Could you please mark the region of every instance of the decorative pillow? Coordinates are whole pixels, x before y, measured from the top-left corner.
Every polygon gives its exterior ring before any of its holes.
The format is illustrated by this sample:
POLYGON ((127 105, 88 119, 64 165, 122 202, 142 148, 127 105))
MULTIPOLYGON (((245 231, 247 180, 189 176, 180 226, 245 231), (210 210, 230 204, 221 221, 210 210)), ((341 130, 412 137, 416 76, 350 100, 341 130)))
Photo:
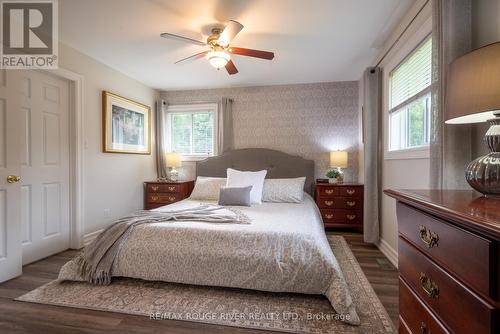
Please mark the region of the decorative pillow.
POLYGON ((222 187, 220 190, 219 202, 218 203, 219 205, 234 206, 251 206, 250 194, 253 186, 248 186, 246 187, 222 187))
POLYGON ((259 172, 243 171, 239 171, 234 169, 228 168, 227 171, 227 180, 226 187, 241 187, 252 186, 250 194, 251 204, 262 204, 262 195, 264 180, 268 170, 257 171, 259 172))
POLYGON ((264 183, 262 201, 265 202, 275 202, 296 203, 300 203, 303 201, 304 193, 304 186, 306 178, 304 177, 297 178, 273 179, 266 179, 264 183))
POLYGON ((198 176, 196 180, 194 188, 191 194, 190 199, 201 200, 218 200, 219 196, 220 188, 226 185, 226 178, 208 177, 204 177, 198 176))

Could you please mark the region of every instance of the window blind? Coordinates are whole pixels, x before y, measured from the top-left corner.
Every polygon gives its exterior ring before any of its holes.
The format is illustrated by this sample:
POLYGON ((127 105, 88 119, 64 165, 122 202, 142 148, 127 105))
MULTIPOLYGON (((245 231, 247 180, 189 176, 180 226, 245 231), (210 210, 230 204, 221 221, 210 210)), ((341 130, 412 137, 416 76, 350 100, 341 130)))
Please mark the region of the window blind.
POLYGON ((431 84, 432 44, 432 40, 430 36, 421 44, 396 67, 390 74, 390 113, 403 103, 408 102, 427 92, 431 84))

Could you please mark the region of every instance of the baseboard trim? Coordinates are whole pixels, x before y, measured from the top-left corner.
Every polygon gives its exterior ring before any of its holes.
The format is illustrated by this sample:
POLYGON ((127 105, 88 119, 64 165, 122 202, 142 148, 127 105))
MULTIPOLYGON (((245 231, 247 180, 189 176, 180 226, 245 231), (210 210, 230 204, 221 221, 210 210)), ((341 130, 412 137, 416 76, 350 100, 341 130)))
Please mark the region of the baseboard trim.
POLYGON ((397 269, 398 267, 398 254, 396 250, 389 245, 384 239, 380 239, 379 244, 378 242, 377 246, 379 249, 388 259, 397 269))
POLYGON ((84 246, 86 246, 92 242, 103 230, 104 229, 101 229, 94 232, 87 234, 84 235, 83 242, 84 246))

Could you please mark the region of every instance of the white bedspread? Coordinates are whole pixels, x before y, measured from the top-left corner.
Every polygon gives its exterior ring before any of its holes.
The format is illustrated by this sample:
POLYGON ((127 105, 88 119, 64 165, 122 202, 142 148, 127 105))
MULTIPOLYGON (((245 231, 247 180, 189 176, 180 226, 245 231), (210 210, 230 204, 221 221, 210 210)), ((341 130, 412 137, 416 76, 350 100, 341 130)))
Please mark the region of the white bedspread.
MULTIPOLYGON (((312 198, 306 194, 303 204, 285 203, 265 203, 251 207, 237 207, 251 219, 251 224, 211 224, 198 222, 180 222, 147 224, 136 227, 124 243, 112 268, 112 276, 118 276, 190 284, 241 288, 275 292, 291 292, 311 294, 323 294, 329 299, 336 312, 344 316, 346 322, 359 325, 359 319, 339 265, 333 254, 326 238, 318 210, 312 198)), ((59 276, 60 280, 80 280, 76 271, 76 266, 71 261, 62 268, 59 276)), ((155 210, 172 210, 198 206, 202 202, 188 199, 155 210)))

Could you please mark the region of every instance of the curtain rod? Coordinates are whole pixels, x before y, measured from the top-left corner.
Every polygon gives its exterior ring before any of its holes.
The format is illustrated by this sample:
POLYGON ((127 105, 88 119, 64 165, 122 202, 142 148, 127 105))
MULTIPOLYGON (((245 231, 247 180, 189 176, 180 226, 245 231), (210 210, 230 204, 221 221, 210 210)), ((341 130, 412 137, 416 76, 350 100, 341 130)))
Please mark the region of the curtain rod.
MULTIPOLYGON (((408 24, 397 38, 389 48, 383 55, 381 59, 377 62, 374 68, 377 68, 389 53, 399 41, 420 14, 429 2, 431 0, 427 0, 408 24)), ((369 72, 373 73, 376 71, 373 69, 369 72)))

